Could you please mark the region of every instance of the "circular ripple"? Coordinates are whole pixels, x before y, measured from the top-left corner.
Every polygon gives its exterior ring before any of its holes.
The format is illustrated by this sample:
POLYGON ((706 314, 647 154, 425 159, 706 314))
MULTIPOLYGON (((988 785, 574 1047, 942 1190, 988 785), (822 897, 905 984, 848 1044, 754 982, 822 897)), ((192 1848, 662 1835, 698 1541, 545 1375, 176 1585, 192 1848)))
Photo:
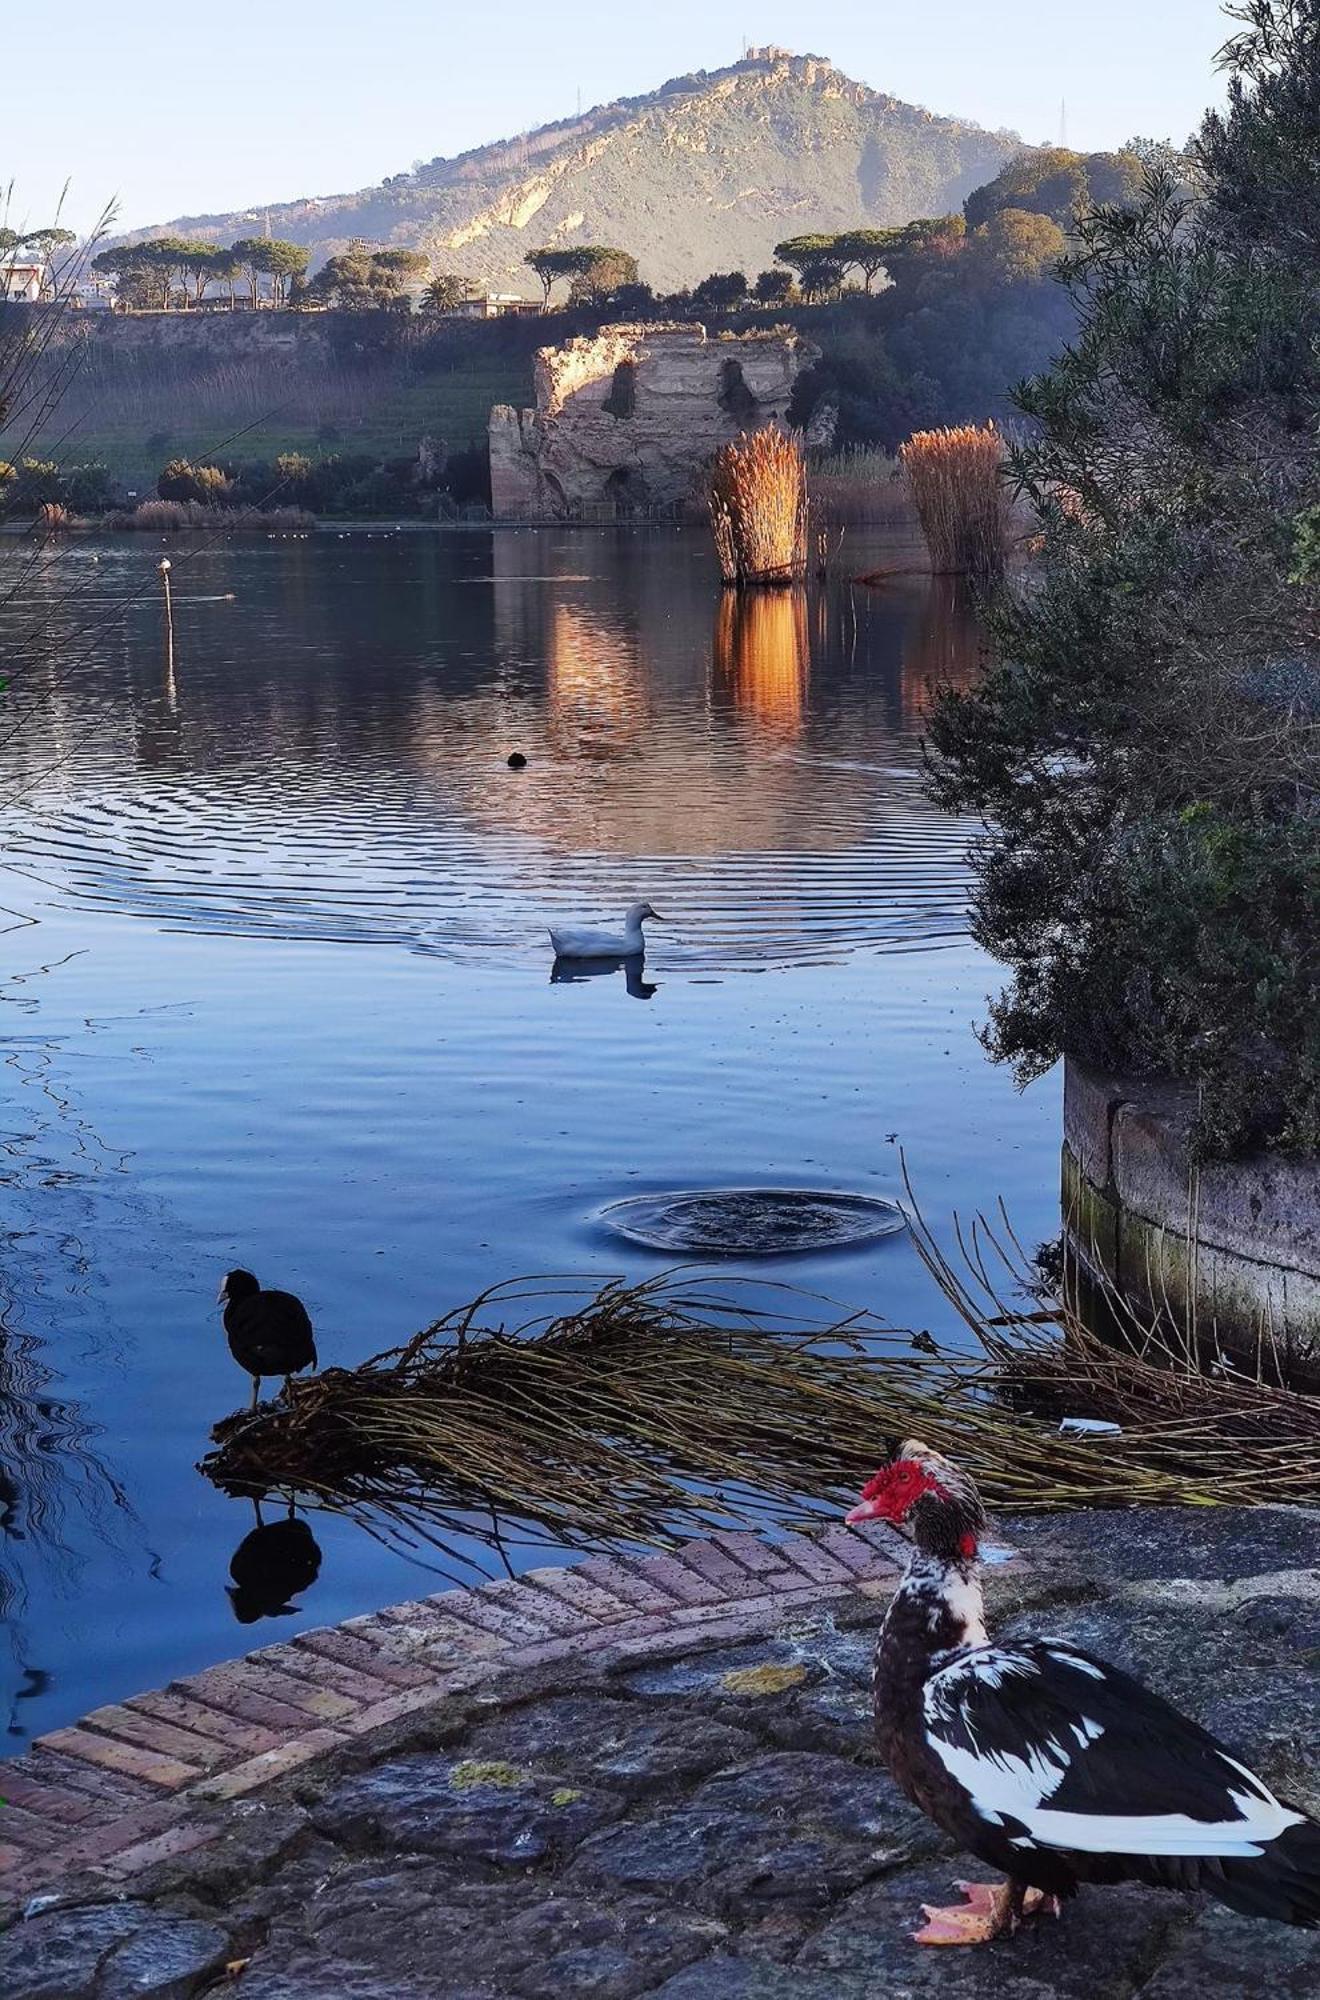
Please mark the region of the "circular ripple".
MULTIPOLYGON (((921 790, 918 685, 948 659, 920 648, 924 599, 857 629, 853 601, 841 630, 794 625, 791 605, 739 636, 713 630, 710 583, 661 542, 585 581, 575 553, 559 586, 513 577, 457 593, 467 559, 456 542, 434 575, 415 547, 379 557, 355 543, 237 551, 203 561, 191 585, 219 597, 194 611, 176 674, 164 679, 153 623, 86 642, 64 702, 35 705, 20 730, 0 731, 0 794, 7 800, 3 857, 85 911, 130 913, 171 931, 386 946, 467 963, 548 962, 548 925, 616 925, 628 904, 649 899, 670 921, 652 934, 648 971, 670 980, 839 963, 857 953, 940 949, 966 937, 975 823, 938 812, 921 790), (414 592, 396 589, 393 563, 407 565, 414 592), (516 776, 506 762, 516 746, 530 761, 516 776)), ((102 565, 128 562, 121 549, 106 549, 102 565)))
POLYGON ((727 1188, 683 1191, 631 1198, 608 1205, 599 1215, 608 1228, 631 1241, 660 1250, 724 1256, 770 1256, 839 1249, 902 1231, 907 1222, 899 1205, 883 1198, 821 1190, 777 1188, 727 1188))

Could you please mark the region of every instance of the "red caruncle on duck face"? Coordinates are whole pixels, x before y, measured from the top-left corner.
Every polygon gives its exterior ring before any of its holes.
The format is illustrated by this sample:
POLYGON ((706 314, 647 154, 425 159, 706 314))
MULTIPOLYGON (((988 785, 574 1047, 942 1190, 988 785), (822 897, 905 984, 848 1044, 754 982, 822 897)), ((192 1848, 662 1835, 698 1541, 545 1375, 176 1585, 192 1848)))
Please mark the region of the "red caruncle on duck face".
POLYGON ((872 1520, 881 1520, 896 1524, 903 1523, 919 1499, 930 1493, 945 1497, 943 1488, 930 1470, 915 1458, 902 1457, 880 1469, 864 1488, 860 1502, 844 1516, 848 1524, 857 1524, 872 1520))

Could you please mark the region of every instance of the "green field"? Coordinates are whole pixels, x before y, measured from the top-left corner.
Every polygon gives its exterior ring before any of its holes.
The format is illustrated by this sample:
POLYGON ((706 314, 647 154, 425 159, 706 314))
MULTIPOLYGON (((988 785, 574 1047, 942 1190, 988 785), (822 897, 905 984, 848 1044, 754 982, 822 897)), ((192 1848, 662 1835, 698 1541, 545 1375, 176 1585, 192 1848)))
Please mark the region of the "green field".
POLYGON ((382 460, 411 455, 426 436, 458 449, 485 437, 489 410, 494 402, 529 403, 532 391, 530 366, 513 357, 501 365, 421 371, 403 366, 356 370, 332 365, 317 369, 302 364, 249 367, 230 365, 183 380, 151 383, 116 381, 87 371, 60 413, 58 450, 50 440, 43 450, 64 464, 103 463, 125 489, 147 491, 168 459, 268 460, 291 450, 316 458, 332 454, 370 454, 382 460))

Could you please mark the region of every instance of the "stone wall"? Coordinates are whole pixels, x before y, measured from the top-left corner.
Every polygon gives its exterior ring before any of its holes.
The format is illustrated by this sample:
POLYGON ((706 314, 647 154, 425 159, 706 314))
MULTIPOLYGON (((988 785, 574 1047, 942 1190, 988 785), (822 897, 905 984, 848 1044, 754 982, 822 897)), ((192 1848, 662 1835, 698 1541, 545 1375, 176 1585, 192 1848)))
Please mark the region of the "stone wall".
POLYGON ((157 357, 200 362, 239 360, 276 354, 329 355, 337 326, 343 337, 362 327, 362 317, 335 310, 320 312, 264 311, 174 311, 124 314, 100 310, 71 312, 63 320, 59 338, 84 340, 94 355, 140 361, 157 357))
POLYGON ((738 433, 785 421, 795 377, 819 352, 795 334, 710 337, 702 325, 680 324, 618 324, 538 353, 535 376, 536 408, 527 411, 499 404, 490 413, 490 446, 493 507, 496 518, 565 519, 683 509, 701 500, 702 471, 716 451, 738 433))
POLYGON ((1065 1067, 1063 1197, 1067 1235, 1084 1268, 1109 1281, 1144 1315, 1165 1308, 1179 1326, 1192 1326, 1245 1366, 1255 1369, 1262 1334, 1280 1341, 1297 1376, 1320 1384, 1320 1162, 1265 1154, 1239 1161, 1191 1164, 1187 1140, 1194 1110, 1193 1093, 1172 1084, 1095 1074, 1070 1061, 1065 1067))

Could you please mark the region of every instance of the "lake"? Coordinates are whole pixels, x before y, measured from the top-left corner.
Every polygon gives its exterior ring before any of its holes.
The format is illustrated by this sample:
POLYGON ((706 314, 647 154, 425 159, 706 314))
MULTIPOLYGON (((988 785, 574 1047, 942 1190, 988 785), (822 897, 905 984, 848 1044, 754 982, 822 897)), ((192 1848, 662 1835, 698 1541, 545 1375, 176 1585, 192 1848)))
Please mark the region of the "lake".
MULTIPOLYGON (((251 1504, 220 1495, 194 1471, 215 1420, 248 1400, 212 1302, 221 1273, 239 1263, 305 1298, 325 1363, 351 1364, 396 1343, 495 1281, 534 1272, 643 1277, 673 1260, 608 1233, 599 1211, 623 1196, 694 1187, 792 1185, 901 1196, 900 1146, 935 1231, 1003 1198, 1026 1245, 1058 1233, 1059 1088, 1052 1077, 1020 1097, 974 1036, 999 974, 966 937, 969 828, 934 812, 919 789, 919 730, 927 682, 978 673, 977 630, 948 587, 913 579, 880 591, 833 583, 738 604, 721 594, 705 535, 695 531, 328 532, 292 539, 71 539, 37 560, 25 542, 0 547, 0 642, 12 681, 0 717, 5 922, 3 1128, 7 1252, 0 1280, 0 1705, 9 1752, 85 1710, 301 1629, 444 1586, 447 1579, 338 1518, 315 1517, 323 1567, 290 1616, 243 1626, 227 1593, 230 1556, 253 1523, 251 1504), (548 922, 617 920, 635 898, 658 908, 644 975, 552 980, 548 922), (175 656, 166 658, 157 561, 172 560, 175 656)), ((852 1249, 736 1267, 815 1289, 904 1326, 949 1328, 949 1312, 902 1235, 852 1249)), ((849 536, 848 568, 875 567, 865 536, 849 536)))

